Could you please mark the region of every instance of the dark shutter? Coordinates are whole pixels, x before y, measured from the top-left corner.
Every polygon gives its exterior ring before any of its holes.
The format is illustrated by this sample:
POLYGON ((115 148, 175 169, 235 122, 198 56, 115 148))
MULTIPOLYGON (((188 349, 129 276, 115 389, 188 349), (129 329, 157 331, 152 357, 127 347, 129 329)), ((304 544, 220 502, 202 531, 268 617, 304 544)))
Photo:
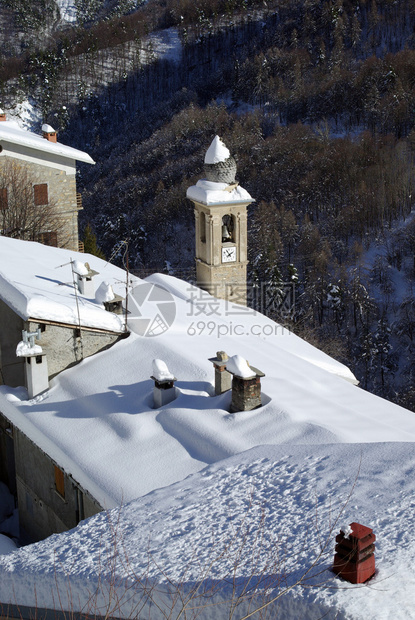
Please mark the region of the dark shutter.
POLYGON ((0 211, 5 210, 8 208, 8 192, 7 188, 3 188, 1 189, 0 190, 0 211))
POLYGON ((47 231, 49 232, 44 232, 39 235, 39 242, 45 245, 56 247, 58 247, 57 238, 57 232, 55 231, 47 231))
POLYGON ((55 487, 57 492, 63 497, 65 497, 64 473, 59 467, 58 467, 56 466, 54 467, 55 473, 55 487))
POLYGON ((36 184, 38 185, 34 185, 34 202, 35 206, 40 206, 49 204, 48 203, 48 188, 47 184, 36 184))

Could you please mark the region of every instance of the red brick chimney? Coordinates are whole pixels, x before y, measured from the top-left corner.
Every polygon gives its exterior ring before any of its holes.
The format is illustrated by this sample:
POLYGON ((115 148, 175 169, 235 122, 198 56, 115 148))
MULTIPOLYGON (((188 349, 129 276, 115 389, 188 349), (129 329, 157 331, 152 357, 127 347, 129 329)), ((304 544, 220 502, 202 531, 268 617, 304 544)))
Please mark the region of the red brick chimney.
POLYGON ((42 127, 43 137, 49 141, 56 143, 57 141, 57 132, 51 126, 47 124, 43 124, 42 127))

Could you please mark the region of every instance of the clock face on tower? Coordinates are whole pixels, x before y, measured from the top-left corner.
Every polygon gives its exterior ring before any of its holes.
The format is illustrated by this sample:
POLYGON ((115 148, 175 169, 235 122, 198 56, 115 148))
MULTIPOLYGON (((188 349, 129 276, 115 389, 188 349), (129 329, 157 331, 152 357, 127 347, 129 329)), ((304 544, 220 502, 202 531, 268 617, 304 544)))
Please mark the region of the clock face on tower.
POLYGON ((237 261, 236 260, 236 246, 228 246, 222 248, 222 263, 233 262, 237 261))

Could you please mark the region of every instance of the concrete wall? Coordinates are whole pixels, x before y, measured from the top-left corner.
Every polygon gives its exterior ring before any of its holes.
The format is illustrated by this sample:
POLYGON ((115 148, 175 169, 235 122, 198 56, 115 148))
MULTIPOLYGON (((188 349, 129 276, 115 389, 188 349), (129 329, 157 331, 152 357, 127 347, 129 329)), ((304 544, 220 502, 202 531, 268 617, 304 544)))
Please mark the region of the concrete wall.
MULTIPOLYGON (((58 533, 73 528, 81 520, 102 511, 100 504, 54 461, 42 450, 17 428, 12 426, 0 412, 0 428, 7 426, 11 427, 11 434, 13 442, 15 467, 15 477, 20 525, 28 541, 38 541, 54 533, 58 533), (56 485, 55 467, 62 471, 64 494, 60 493, 56 485)), ((2 451, 0 459, 1 464, 0 473, 8 468, 2 451)), ((7 478, 11 478, 11 472, 7 472, 7 478)))
POLYGON ((27 328, 30 332, 35 331, 40 327, 42 332, 40 341, 36 341, 42 348, 47 357, 49 376, 51 378, 63 370, 94 354, 111 346, 120 339, 120 335, 102 332, 97 332, 81 330, 82 340, 80 336, 78 328, 70 327, 65 327, 54 324, 49 324, 38 322, 27 322, 27 328))
POLYGON ((16 347, 18 342, 22 340, 22 331, 24 328, 24 321, 0 299, 0 384, 5 384, 15 387, 21 385, 25 386, 25 377, 24 364, 22 359, 16 357, 16 347))
POLYGON ((111 346, 123 336, 111 333, 81 330, 82 340, 79 334, 78 328, 61 326, 56 324, 46 324, 41 322, 25 321, 10 309, 4 302, 0 300, 0 385, 5 384, 12 387, 25 386, 26 382, 23 359, 16 357, 16 346, 22 339, 22 330, 35 331, 40 327, 42 331, 40 340, 36 340, 36 344, 40 344, 47 358, 49 378, 53 377, 63 370, 94 354, 111 346))

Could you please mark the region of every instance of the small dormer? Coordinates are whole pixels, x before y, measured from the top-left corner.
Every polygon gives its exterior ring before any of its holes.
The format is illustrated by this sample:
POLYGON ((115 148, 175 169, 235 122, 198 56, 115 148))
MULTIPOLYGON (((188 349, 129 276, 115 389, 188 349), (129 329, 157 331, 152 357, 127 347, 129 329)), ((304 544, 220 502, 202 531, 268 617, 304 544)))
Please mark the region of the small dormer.
POLYGON ((57 133, 54 129, 54 128, 47 124, 43 124, 42 127, 43 138, 47 139, 48 141, 56 143, 57 141, 57 133))
POLYGON ((95 296, 95 286, 93 281, 93 277, 99 273, 91 269, 88 263, 83 263, 80 261, 76 260, 72 262, 73 270, 77 277, 77 282, 79 293, 84 296, 93 299, 95 296))

